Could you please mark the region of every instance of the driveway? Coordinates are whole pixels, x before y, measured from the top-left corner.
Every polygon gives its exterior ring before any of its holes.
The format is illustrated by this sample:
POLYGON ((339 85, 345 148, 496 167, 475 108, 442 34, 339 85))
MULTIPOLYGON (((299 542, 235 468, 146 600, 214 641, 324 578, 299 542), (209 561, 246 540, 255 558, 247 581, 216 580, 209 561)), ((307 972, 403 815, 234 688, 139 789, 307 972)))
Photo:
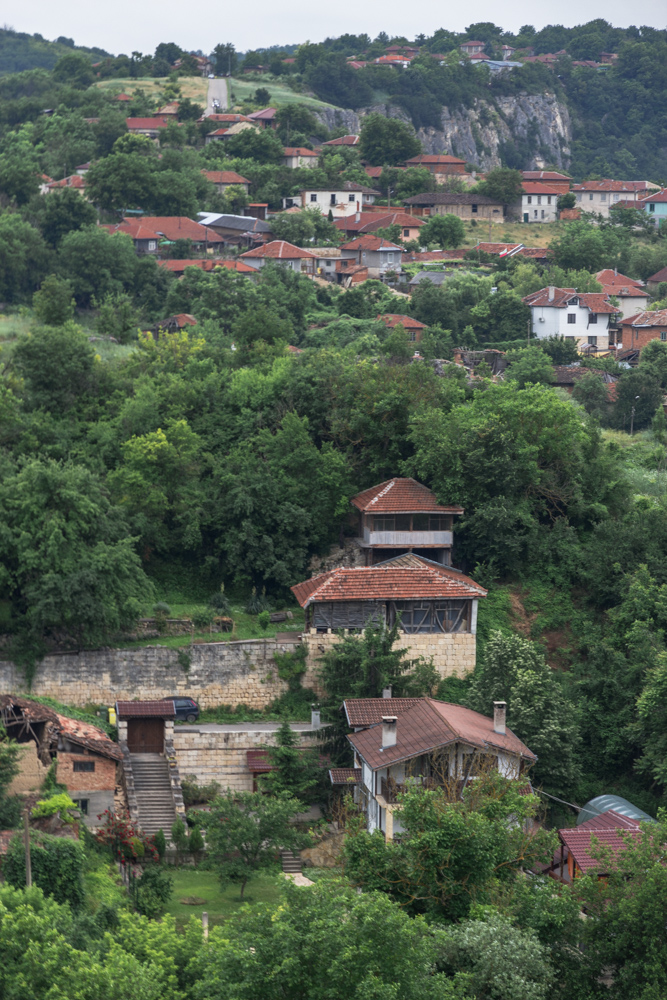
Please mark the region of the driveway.
POLYGON ((226 111, 228 105, 227 98, 227 80, 224 78, 208 79, 208 90, 206 114, 226 111), (214 107, 213 102, 215 100, 219 101, 219 108, 214 107))

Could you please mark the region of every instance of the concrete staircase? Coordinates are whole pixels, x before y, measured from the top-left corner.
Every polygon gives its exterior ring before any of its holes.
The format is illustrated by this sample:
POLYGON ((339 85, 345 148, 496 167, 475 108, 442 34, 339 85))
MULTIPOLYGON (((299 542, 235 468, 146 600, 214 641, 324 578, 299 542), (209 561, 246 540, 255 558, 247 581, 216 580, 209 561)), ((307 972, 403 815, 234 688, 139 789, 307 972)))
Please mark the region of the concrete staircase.
POLYGON ((298 855, 294 855, 292 851, 283 850, 281 853, 281 863, 283 872, 287 874, 298 874, 302 872, 302 864, 301 859, 298 855))
POLYGON ((138 825, 146 834, 152 835, 162 828, 167 841, 170 840, 172 826, 176 819, 176 814, 167 759, 162 754, 154 753, 131 753, 130 758, 138 811, 138 825))

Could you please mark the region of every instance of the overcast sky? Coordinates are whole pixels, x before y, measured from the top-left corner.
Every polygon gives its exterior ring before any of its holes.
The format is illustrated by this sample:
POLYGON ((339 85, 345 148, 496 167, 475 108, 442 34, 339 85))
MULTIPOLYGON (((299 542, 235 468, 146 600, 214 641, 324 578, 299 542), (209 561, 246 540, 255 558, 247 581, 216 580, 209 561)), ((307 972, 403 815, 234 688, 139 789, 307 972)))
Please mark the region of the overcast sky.
POLYGON ((198 0, 185 4, 179 0, 116 0, 112 2, 63 0, 56 4, 40 0, 23 0, 4 15, 8 24, 17 31, 38 32, 50 40, 62 35, 74 38, 76 44, 101 47, 115 54, 135 50, 151 54, 159 42, 173 41, 188 49, 210 51, 216 43, 231 41, 239 51, 265 46, 323 40, 327 36, 366 32, 373 38, 381 31, 411 39, 418 33, 431 34, 440 27, 462 32, 467 24, 489 20, 515 33, 522 24, 532 24, 539 28, 550 22, 571 26, 601 17, 622 28, 631 23, 665 27, 665 0, 645 0, 636 8, 620 0, 563 0, 554 8, 523 0, 503 4, 482 0, 476 4, 461 4, 453 11, 431 0, 362 0, 354 5, 295 0, 281 3, 274 0, 253 0, 247 3, 208 3, 198 0))

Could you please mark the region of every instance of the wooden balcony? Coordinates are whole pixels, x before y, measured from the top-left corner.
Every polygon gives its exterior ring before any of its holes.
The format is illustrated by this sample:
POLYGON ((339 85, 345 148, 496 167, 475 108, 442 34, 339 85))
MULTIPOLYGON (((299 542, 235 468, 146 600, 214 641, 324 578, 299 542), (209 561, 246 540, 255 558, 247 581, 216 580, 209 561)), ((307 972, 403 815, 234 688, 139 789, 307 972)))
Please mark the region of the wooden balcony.
POLYGON ((382 546, 399 548, 451 547, 453 542, 453 531, 373 531, 364 526, 363 533, 363 544, 370 546, 382 546))

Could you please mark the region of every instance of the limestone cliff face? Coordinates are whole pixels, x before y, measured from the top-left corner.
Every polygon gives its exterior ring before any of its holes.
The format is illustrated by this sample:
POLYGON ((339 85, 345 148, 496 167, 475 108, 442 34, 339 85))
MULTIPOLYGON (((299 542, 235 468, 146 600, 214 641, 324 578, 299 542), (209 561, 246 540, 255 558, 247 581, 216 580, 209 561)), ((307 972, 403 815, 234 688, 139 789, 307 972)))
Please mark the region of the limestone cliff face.
MULTIPOLYGON (((417 131, 425 153, 448 153, 478 165, 482 171, 501 165, 501 152, 503 145, 513 144, 523 156, 522 168, 527 169, 542 169, 547 163, 566 168, 569 162, 572 133, 568 108, 549 92, 539 95, 518 94, 487 101, 478 100, 472 108, 453 111, 446 107, 442 109, 441 128, 422 128, 417 131)), ((343 126, 350 132, 357 132, 364 115, 374 111, 409 122, 409 118, 402 108, 391 105, 380 105, 363 109, 358 113, 348 110, 328 109, 317 116, 330 128, 343 126)))

